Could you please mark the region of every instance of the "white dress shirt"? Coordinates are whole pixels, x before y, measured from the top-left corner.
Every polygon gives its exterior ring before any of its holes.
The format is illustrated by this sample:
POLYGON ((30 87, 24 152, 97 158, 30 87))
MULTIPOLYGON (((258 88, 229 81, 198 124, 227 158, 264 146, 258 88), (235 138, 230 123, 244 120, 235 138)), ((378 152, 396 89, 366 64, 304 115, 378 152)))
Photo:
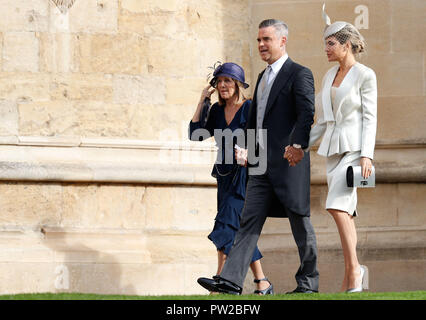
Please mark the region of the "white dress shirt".
POLYGON ((269 66, 271 66, 271 70, 269 74, 269 79, 268 77, 267 81, 268 86, 276 77, 278 73, 287 59, 288 59, 288 54, 286 53, 276 61, 269 66))

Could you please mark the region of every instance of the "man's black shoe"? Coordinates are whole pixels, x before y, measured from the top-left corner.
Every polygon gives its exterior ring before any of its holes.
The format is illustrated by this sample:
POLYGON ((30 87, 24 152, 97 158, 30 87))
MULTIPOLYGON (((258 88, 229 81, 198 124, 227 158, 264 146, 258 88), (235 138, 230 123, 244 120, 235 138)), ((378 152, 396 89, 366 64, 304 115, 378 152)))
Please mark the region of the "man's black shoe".
POLYGON ((221 293, 239 295, 241 294, 242 290, 239 286, 229 281, 219 277, 214 277, 214 279, 206 278, 198 278, 197 282, 203 287, 209 291, 217 292, 221 293))
POLYGON ((318 291, 316 291, 302 287, 297 287, 296 289, 290 292, 287 292, 287 294, 306 293, 318 293, 318 291))

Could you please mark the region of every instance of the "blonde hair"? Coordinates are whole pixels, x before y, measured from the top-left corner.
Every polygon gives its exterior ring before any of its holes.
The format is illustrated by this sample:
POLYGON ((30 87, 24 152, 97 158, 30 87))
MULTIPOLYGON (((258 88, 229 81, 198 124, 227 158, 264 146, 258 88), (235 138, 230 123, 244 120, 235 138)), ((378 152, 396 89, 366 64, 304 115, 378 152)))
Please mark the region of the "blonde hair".
POLYGON ((357 29, 352 24, 347 23, 346 26, 337 32, 329 36, 328 38, 335 37, 342 45, 349 41, 351 45, 351 50, 353 54, 359 56, 364 53, 365 53, 366 49, 366 43, 364 38, 357 29))
MULTIPOLYGON (((242 87, 243 89, 243 84, 239 81, 232 78, 229 79, 232 79, 235 84, 235 91, 234 95, 237 95, 238 97, 238 102, 245 101, 246 99, 241 89, 242 87)), ((220 95, 218 88, 216 86, 216 88, 218 95, 218 99, 219 105, 225 105, 226 103, 226 102, 220 95)))

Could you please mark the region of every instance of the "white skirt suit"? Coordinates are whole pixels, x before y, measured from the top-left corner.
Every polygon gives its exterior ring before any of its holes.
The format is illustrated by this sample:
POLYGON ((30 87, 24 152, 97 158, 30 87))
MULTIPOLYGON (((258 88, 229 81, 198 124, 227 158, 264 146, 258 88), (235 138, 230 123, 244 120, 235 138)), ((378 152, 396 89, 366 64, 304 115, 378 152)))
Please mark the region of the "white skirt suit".
POLYGON ((346 171, 349 166, 360 166, 360 157, 367 157, 373 160, 377 123, 377 82, 375 72, 371 69, 358 62, 351 67, 339 87, 331 87, 339 68, 338 64, 328 70, 323 79, 321 92, 316 96, 315 107, 317 115, 317 121, 311 130, 308 150, 313 145, 323 136, 317 154, 327 157, 327 172, 328 194, 326 202, 326 209, 334 209, 346 212, 351 215, 356 216, 357 195, 356 188, 348 188, 346 182, 346 171))

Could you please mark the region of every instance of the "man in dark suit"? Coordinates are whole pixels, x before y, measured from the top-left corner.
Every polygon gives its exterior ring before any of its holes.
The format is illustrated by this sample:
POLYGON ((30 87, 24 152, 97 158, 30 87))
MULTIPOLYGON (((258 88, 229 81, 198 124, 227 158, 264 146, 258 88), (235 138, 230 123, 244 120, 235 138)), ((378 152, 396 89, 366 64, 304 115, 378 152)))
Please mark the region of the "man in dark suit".
MULTIPOLYGON (((309 154, 302 151, 308 146, 310 130, 314 115, 314 79, 310 70, 292 61, 286 53, 288 31, 287 24, 273 18, 260 22, 258 37, 258 47, 261 58, 269 65, 258 77, 247 125, 247 131, 255 130, 256 143, 247 143, 248 153, 249 177, 244 208, 242 214, 240 227, 221 274, 213 279, 205 278, 198 278, 199 284, 211 291, 226 293, 240 294, 249 266, 250 260, 265 221, 267 217, 288 217, 293 235, 298 248, 301 265, 296 274, 297 288, 291 293, 307 293, 318 292, 317 250, 315 233, 310 221, 310 163, 309 154), (263 167, 267 170, 257 170, 252 162, 254 153, 261 154, 266 152, 266 166, 260 164, 257 168, 263 167), (250 149, 255 144, 256 153, 250 149)), ((266 279, 262 279, 261 287, 265 287, 263 294, 273 293, 272 284, 266 279)))

